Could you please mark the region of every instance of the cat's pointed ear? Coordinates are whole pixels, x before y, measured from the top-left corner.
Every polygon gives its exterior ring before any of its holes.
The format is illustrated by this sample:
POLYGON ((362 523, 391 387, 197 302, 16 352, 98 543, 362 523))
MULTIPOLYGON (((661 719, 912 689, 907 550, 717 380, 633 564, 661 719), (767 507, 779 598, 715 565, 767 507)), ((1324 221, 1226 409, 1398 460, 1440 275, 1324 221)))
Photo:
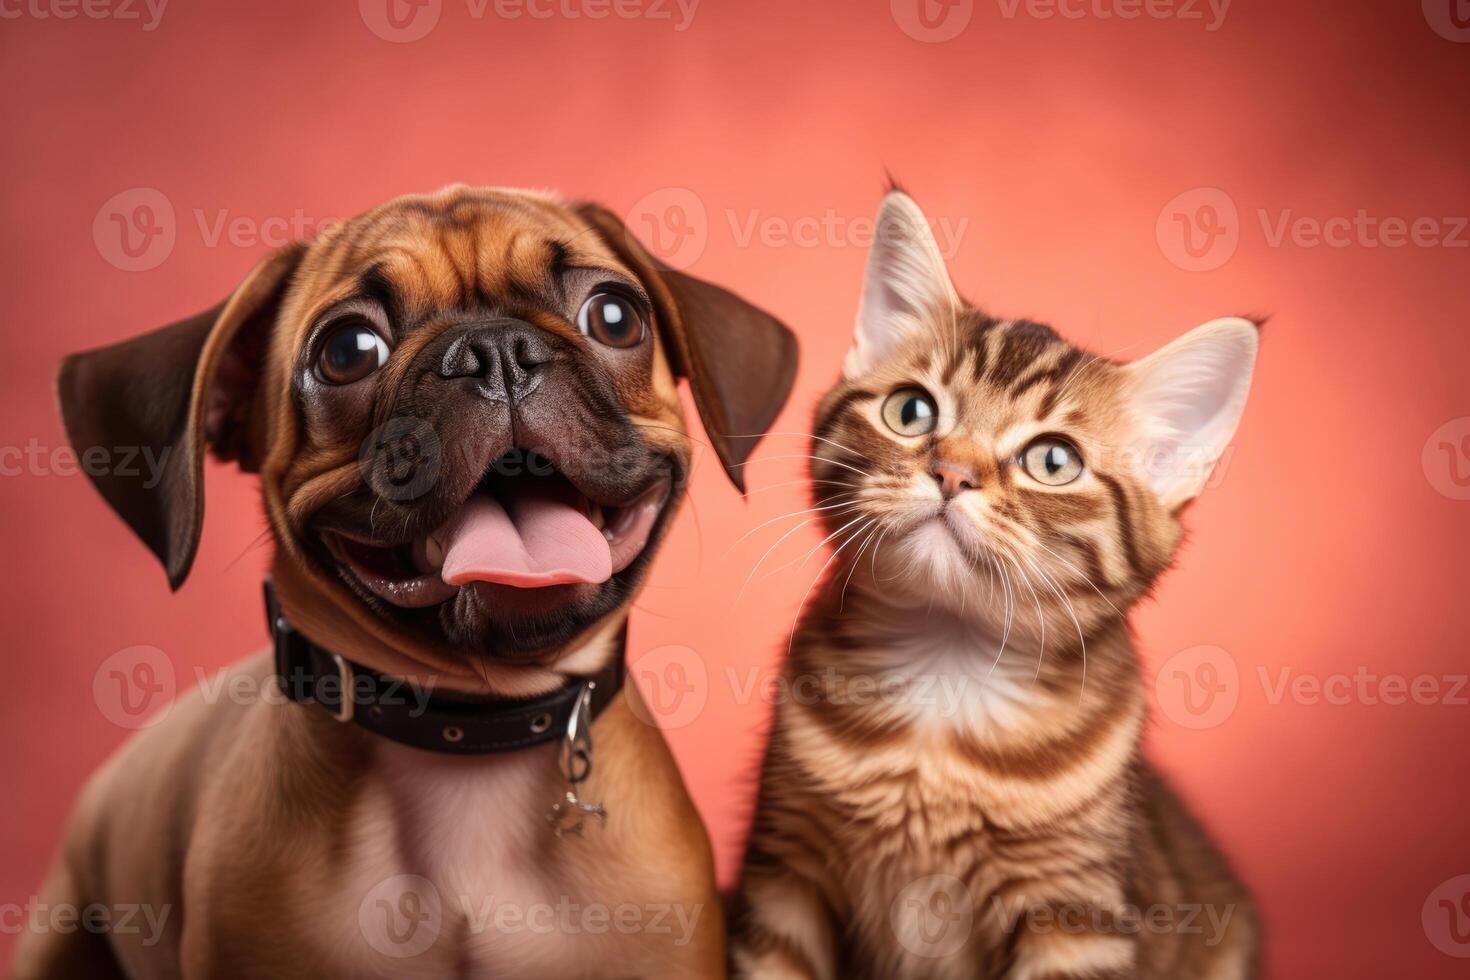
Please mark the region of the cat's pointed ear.
POLYGON ((897 188, 885 196, 878 214, 857 319, 854 343, 844 363, 844 375, 849 378, 866 372, 889 356, 901 340, 919 331, 932 331, 936 318, 947 318, 959 305, 959 298, 953 286, 943 256, 926 217, 912 198, 897 188))
POLYGON ((1162 503, 1172 511, 1198 496, 1236 431, 1248 394, 1259 343, 1259 327, 1244 318, 1226 318, 1208 322, 1126 368, 1131 377, 1130 400, 1143 449, 1141 463, 1145 478, 1162 503))

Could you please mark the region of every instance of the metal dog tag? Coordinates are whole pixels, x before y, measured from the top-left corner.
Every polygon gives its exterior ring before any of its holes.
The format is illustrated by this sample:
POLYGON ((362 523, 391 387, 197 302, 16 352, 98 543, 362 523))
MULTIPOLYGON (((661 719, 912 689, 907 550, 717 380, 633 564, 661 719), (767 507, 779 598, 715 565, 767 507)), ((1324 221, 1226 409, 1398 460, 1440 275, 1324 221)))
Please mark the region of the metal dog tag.
POLYGON ((553 804, 546 815, 546 820, 559 838, 569 834, 582 835, 589 818, 594 818, 601 824, 606 824, 607 812, 603 805, 583 802, 576 794, 576 786, 590 776, 592 769, 592 742, 590 732, 590 697, 597 683, 589 681, 582 688, 573 706, 561 748, 560 765, 568 783, 568 789, 563 799, 553 804))

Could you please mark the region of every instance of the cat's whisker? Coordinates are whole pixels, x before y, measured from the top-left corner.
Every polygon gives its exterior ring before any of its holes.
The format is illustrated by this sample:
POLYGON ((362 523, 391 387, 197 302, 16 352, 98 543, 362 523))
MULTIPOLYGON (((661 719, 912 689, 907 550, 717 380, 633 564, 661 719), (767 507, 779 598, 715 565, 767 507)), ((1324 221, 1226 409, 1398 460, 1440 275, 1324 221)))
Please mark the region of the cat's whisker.
POLYGON ((1083 357, 1081 361, 1062 381, 1058 386, 1052 403, 1059 406, 1064 404, 1067 397, 1070 393, 1070 389, 1088 369, 1099 363, 1104 362, 1109 355, 1099 355, 1091 354, 1083 357))
POLYGON ((859 532, 854 532, 837 548, 832 553, 817 574, 798 605, 792 621, 789 633, 787 657, 791 656, 797 631, 796 626, 802 613, 805 609, 812 592, 825 575, 827 569, 856 537, 859 532))
MULTIPOLYGON (((805 527, 819 520, 821 516, 815 516, 806 519, 786 531, 774 542, 754 565, 743 582, 735 600, 738 604, 764 562, 779 548, 782 543, 805 527)), ((860 505, 852 502, 834 513, 844 514, 860 505)), ((788 564, 769 573, 765 577, 775 574, 792 563, 788 564)))
MULTIPOLYGON (((969 588, 961 587, 959 590, 961 603, 958 613, 961 620, 963 620, 968 597, 969 588)), ((973 577, 976 567, 976 556, 969 556, 968 561, 968 567, 969 575, 973 577)), ((966 581, 965 585, 969 585, 966 581)))
POLYGON ((1070 598, 1064 593, 1055 578, 1034 558, 1029 553, 1021 552, 1020 556, 1036 574, 1044 587, 1057 597, 1072 620, 1077 631, 1082 659, 1081 686, 1079 694, 1079 701, 1085 693, 1086 675, 1086 643, 1083 631, 1070 598))
POLYGON ((820 441, 844 450, 861 459, 867 460, 867 456, 861 452, 832 439, 811 433, 792 431, 774 431, 760 434, 743 434, 725 435, 726 439, 760 439, 764 437, 779 436, 795 437, 820 441))
POLYGON ((818 513, 856 504, 856 493, 837 496, 830 504, 787 513, 770 519, 752 528, 736 539, 725 553, 726 557, 740 544, 766 527, 784 520, 806 514, 818 513), (854 498, 845 500, 839 499, 843 497, 854 498))
POLYGON ((1125 614, 1106 596, 1092 580, 1075 565, 1064 557, 1048 547, 1043 543, 1037 540, 1036 545, 1044 550, 1075 575, 1082 582, 1090 587, 1120 618, 1125 614))
POLYGON ((1043 662, 1046 637, 1046 626, 1044 612, 1037 592, 1028 575, 1020 562, 1020 550, 1013 547, 1007 550, 1006 556, 1021 583, 1031 593, 1036 610, 1039 630, 1039 645, 1036 671, 1033 679, 1033 683, 1039 680, 1043 662))
POLYGON ((806 459, 842 467, 864 477, 869 476, 866 472, 843 462, 822 456, 810 454, 779 454, 777 455, 760 457, 747 460, 741 463, 733 464, 731 468, 744 467, 759 462, 793 459, 806 459))
POLYGON ((884 538, 890 529, 889 527, 884 527, 878 539, 870 558, 870 566, 875 582, 877 578, 876 564, 879 550, 884 538))
POLYGON ((844 582, 839 598, 839 614, 845 611, 845 595, 854 573, 859 565, 862 557, 868 546, 881 529, 877 519, 873 519, 867 527, 866 537, 853 558, 852 565, 844 582))
POLYGON ((800 567, 804 567, 811 557, 825 545, 841 534, 854 524, 865 519, 864 515, 860 515, 826 537, 799 559, 795 559, 767 573, 763 578, 768 578, 784 570, 800 563, 800 567))
POLYGON ((1087 655, 1085 635, 1070 597, 1064 594, 1059 582, 1044 569, 1038 565, 1038 570, 1050 589, 1062 602, 1074 624, 1077 632, 1082 665, 1078 700, 1080 705, 1085 696, 1087 677, 1087 655))
POLYGON ((1063 405, 1066 396, 1070 394, 1069 389, 1084 371, 1100 363, 1106 363, 1116 356, 1137 345, 1129 344, 1102 355, 1089 355, 1083 359, 1081 363, 1075 367, 1061 383, 1053 400, 1053 404, 1059 408, 1063 405))
POLYGON ((951 304, 949 311, 951 346, 949 356, 951 360, 957 359, 962 349, 960 335, 960 310, 958 304, 951 304))
POLYGON ((747 496, 753 496, 758 493, 767 492, 780 488, 797 485, 810 486, 832 486, 846 488, 852 490, 859 489, 856 484, 848 483, 843 481, 799 479, 798 480, 784 481, 755 489, 747 491, 747 496))
POLYGON ((1000 555, 996 553, 996 568, 1001 580, 1005 605, 1004 625, 1002 639, 995 658, 987 674, 987 681, 999 664, 1006 650, 1011 629, 1013 604, 1010 586, 1004 563, 999 560, 1000 555))
POLYGON ((818 520, 818 517, 810 517, 789 529, 778 538, 752 567, 737 594, 735 602, 738 604, 761 566, 782 543, 794 534, 818 520))
POLYGON ((232 569, 252 551, 260 547, 266 543, 271 539, 273 532, 270 528, 269 527, 244 547, 240 553, 225 566, 226 570, 232 569))

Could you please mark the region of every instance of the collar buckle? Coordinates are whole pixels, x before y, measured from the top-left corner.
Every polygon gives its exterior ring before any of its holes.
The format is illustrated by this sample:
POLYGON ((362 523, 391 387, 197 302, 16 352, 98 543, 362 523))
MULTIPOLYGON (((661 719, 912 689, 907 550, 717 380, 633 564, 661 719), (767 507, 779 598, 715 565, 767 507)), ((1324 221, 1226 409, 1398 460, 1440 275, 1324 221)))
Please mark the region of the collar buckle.
POLYGON ((345 723, 352 721, 355 709, 355 675, 351 666, 341 655, 334 652, 329 654, 338 671, 340 694, 339 704, 333 715, 338 722, 345 723))

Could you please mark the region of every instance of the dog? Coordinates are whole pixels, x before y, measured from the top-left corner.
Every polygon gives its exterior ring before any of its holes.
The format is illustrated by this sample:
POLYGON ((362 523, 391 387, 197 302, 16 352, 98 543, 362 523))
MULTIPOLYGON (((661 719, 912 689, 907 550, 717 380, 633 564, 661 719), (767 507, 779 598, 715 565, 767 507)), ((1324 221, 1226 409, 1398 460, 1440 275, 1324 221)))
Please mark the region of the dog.
POLYGON ((273 649, 232 667, 224 684, 260 695, 210 704, 196 690, 128 743, 87 783, 39 899, 55 907, 142 907, 159 929, 32 932, 20 942, 15 977, 723 977, 726 941, 708 837, 661 736, 622 670, 628 611, 679 502, 698 445, 681 412, 676 379, 686 378, 713 450, 742 493, 742 466, 785 402, 796 372, 796 339, 778 320, 724 289, 659 265, 609 209, 536 192, 459 187, 395 200, 263 260, 221 306, 155 332, 65 359, 58 378, 60 409, 73 447, 139 445, 167 460, 154 487, 118 473, 92 477, 103 497, 161 561, 175 590, 185 581, 200 538, 206 453, 258 474, 274 550, 267 590, 273 649))

